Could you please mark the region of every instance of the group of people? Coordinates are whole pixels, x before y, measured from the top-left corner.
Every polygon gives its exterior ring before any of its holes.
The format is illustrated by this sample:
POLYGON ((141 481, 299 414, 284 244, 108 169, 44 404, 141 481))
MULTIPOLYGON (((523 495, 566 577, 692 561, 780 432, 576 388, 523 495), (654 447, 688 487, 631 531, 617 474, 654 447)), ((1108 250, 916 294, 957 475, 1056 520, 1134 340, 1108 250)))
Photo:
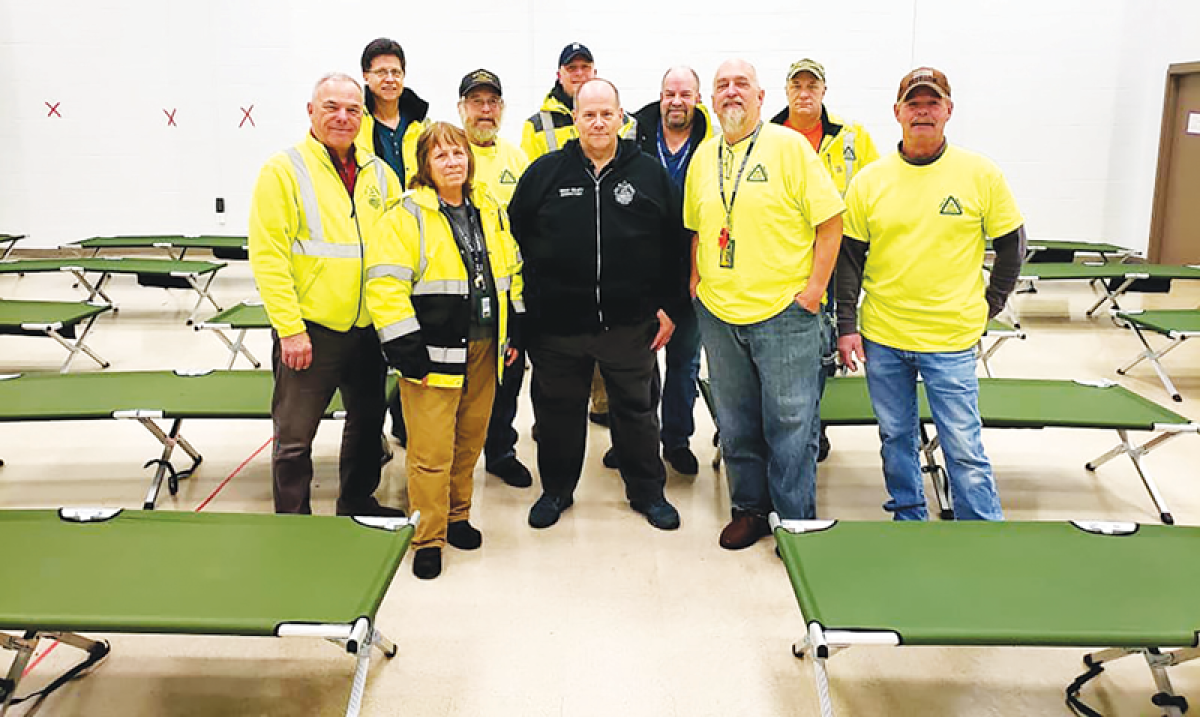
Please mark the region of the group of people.
POLYGON ((372 496, 380 481, 387 368, 400 374, 392 431, 405 446, 410 507, 422 513, 414 540, 413 574, 426 579, 441 574, 443 546, 478 549, 483 536, 470 522, 474 467, 483 452, 487 470, 517 488, 533 484, 532 472, 516 457, 513 422, 528 355, 541 493, 528 512, 532 528, 549 528, 570 507, 582 471, 589 415, 603 414, 613 441, 603 463, 620 471, 630 506, 660 530, 678 529, 681 517, 665 496, 665 461, 682 474, 698 472, 690 447, 701 343, 705 351, 734 512, 719 538, 724 549, 746 548, 769 532, 766 517, 773 510, 786 519, 815 518, 816 466, 830 448, 819 420, 820 395, 838 360, 853 371, 863 361, 880 430, 888 509, 899 519, 925 518, 918 448, 916 380, 923 379, 947 459, 955 512, 959 518, 1000 519, 1000 506, 980 435, 973 347, 1014 286, 1024 252, 1023 221, 1002 175, 991 161, 945 142, 944 129, 953 109, 948 79, 936 69, 917 68, 902 79, 894 109, 904 135, 897 152, 881 157, 864 127, 831 114, 824 106, 825 69, 810 58, 792 64, 784 81, 788 107, 764 124, 763 92, 754 67, 741 59, 722 62, 712 83, 711 124, 696 71, 680 65, 664 73, 659 100, 627 115, 616 86, 597 76, 591 50, 573 42, 559 53, 557 79, 540 109, 525 121, 520 148, 497 136, 505 105, 500 77, 483 68, 461 78, 458 109, 462 127, 427 120, 428 105, 404 84, 406 61, 400 44, 381 38, 366 46, 361 61, 365 89, 344 73, 321 77, 307 106, 312 128, 305 140, 268 160, 254 191, 249 233, 252 269, 273 327, 274 498, 277 512, 310 513, 311 445, 321 414, 338 388, 347 411, 340 458, 339 514, 395 515, 372 496), (986 287, 981 269, 986 238, 994 240, 996 260, 986 287), (659 376, 657 352, 665 347, 665 377, 659 376))

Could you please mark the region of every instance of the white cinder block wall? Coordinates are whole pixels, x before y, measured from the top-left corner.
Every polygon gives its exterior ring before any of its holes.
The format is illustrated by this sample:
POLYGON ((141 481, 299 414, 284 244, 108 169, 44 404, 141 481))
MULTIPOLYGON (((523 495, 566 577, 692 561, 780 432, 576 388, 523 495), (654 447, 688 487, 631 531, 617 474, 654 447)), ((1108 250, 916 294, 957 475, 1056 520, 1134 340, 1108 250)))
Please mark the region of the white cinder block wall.
POLYGON ((552 84, 558 49, 576 39, 592 47, 600 73, 617 83, 629 111, 655 99, 662 70, 675 63, 692 64, 701 74, 706 102, 716 64, 728 57, 745 56, 758 66, 770 115, 784 106, 782 75, 790 61, 809 55, 825 63, 829 74, 828 106, 865 123, 882 149, 891 149, 899 136, 891 108, 898 79, 916 64, 933 64, 949 74, 957 106, 949 128, 951 140, 990 155, 1007 172, 1034 237, 1112 241, 1141 249, 1146 247, 1166 68, 1171 63, 1200 60, 1200 2, 1188 0, 1033 0, 954 2, 950 0, 849 0, 839 3, 787 0, 658 3, 616 0, 597 7, 536 1, 439 3, 319 2, 312 0, 216 0, 206 3, 112 0, 64 5, 33 0, 1 0, 0 5, 0 232, 28 233, 30 247, 50 247, 92 235, 154 233, 244 233, 256 171, 269 154, 301 138, 308 123, 303 109, 316 76, 334 69, 357 75, 360 48, 377 35, 399 40, 408 54, 408 85, 430 102, 433 118, 454 120, 458 78, 481 65, 498 72, 506 85, 505 135, 517 141, 521 124, 552 84), (216 196, 227 200, 224 225, 213 211, 216 196), (254 126, 242 122, 242 109, 251 107, 254 126), (46 103, 57 104, 62 117, 49 117, 46 103), (164 110, 174 112, 178 126, 170 127, 164 110))

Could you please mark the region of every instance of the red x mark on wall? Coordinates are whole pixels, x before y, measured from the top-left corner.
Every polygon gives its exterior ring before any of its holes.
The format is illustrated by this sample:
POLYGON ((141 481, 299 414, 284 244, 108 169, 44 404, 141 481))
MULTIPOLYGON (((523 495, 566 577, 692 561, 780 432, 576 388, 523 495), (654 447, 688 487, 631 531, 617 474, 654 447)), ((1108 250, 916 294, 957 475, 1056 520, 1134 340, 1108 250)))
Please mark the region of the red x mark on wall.
POLYGON ((239 128, 243 127, 248 120, 252 127, 256 126, 251 114, 255 106, 250 104, 249 108, 240 107, 243 114, 242 120, 239 123, 239 128))
POLYGON ((60 118, 62 117, 58 109, 61 103, 62 102, 51 103, 46 101, 45 104, 49 110, 47 117, 52 117, 56 116, 60 118))
POLYGON ((168 126, 173 127, 177 127, 175 116, 178 108, 174 108, 169 111, 165 108, 161 111, 167 116, 167 122, 168 126))

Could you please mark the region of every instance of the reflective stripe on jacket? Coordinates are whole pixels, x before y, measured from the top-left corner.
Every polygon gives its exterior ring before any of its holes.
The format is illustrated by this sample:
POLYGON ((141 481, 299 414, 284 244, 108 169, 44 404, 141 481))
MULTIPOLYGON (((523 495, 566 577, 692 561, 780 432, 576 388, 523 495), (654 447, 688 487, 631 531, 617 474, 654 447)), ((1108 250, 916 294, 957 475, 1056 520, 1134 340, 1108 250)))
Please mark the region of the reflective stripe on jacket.
MULTIPOLYGON (((440 211, 437 192, 425 186, 406 193, 401 202, 386 215, 382 238, 368 247, 366 303, 388 357, 399 356, 393 363, 408 380, 419 381, 427 375, 431 386, 462 387, 466 371, 467 339, 473 309, 471 305, 467 270, 447 217, 440 211)), ((472 195, 472 204, 478 209, 496 289, 498 354, 498 376, 502 376, 504 354, 514 327, 510 311, 524 313, 521 257, 507 225, 504 213, 485 186, 477 184, 472 195)))
MULTIPOLYGON (((578 137, 571 109, 560 98, 560 85, 556 85, 555 89, 547 95, 539 111, 528 118, 523 124, 521 146, 530 162, 547 153, 561 148, 570 140, 578 137)), ((632 113, 625 113, 625 121, 619 133, 620 138, 636 139, 638 122, 632 113)))
POLYGON ((365 248, 371 244, 388 205, 397 202, 402 191, 393 173, 370 152, 356 150, 357 176, 353 197, 347 190, 330 157, 328 150, 310 134, 303 142, 271 157, 260 172, 250 206, 249 251, 254 277, 273 328, 283 337, 303 333, 305 319, 338 331, 371 324, 363 299, 365 248))
MULTIPOLYGON (((846 120, 830 113, 822 106, 823 135, 817 152, 828 171, 839 193, 844 196, 852 177, 865 166, 879 158, 878 152, 869 134, 861 124, 846 120)), ((786 108, 770 120, 775 124, 784 124, 790 115, 786 108)))

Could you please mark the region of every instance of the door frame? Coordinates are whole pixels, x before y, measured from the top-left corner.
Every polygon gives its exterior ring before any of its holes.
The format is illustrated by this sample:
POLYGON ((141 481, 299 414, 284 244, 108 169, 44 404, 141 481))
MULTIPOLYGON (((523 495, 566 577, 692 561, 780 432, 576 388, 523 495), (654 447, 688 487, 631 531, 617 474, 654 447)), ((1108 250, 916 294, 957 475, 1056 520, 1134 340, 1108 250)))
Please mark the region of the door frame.
POLYGON ((1200 62, 1170 64, 1167 74, 1160 139, 1148 245, 1148 260, 1153 263, 1158 262, 1162 251, 1163 225, 1166 219, 1166 187, 1170 174, 1172 149, 1177 138, 1174 128, 1180 81, 1183 76, 1200 75, 1200 62))

